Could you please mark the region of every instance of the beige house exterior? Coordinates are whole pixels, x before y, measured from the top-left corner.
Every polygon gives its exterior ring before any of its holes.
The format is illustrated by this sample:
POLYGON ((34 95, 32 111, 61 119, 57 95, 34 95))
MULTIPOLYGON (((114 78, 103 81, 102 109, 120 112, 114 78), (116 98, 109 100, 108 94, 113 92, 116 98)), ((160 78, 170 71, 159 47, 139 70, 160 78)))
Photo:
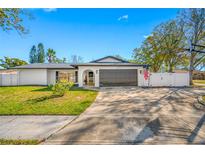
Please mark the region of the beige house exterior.
POLYGON ((142 73, 144 69, 148 67, 148 65, 140 65, 134 64, 124 60, 112 56, 108 56, 88 63, 78 64, 31 64, 20 66, 14 68, 18 73, 18 85, 51 85, 55 84, 59 80, 64 79, 68 81, 72 81, 80 87, 91 86, 95 87, 108 86, 122 86, 130 85, 139 86, 143 86, 144 81, 142 73))
POLYGON ((95 87, 118 86, 129 86, 152 87, 182 87, 189 86, 189 73, 156 73, 148 72, 149 65, 141 65, 135 64, 112 56, 108 56, 88 63, 76 64, 54 64, 50 63, 48 64, 44 63, 36 64, 30 64, 16 67, 7 72, 16 72, 14 73, 6 73, 0 74, 0 86, 33 85, 52 85, 56 84, 59 80, 66 80, 70 82, 73 82, 80 87, 95 87))

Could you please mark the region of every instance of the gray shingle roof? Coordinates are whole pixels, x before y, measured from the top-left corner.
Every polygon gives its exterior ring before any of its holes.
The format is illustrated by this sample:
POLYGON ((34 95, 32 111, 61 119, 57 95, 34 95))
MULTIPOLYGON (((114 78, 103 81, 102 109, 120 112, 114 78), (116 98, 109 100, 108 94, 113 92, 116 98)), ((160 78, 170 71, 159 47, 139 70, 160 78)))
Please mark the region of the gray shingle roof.
POLYGON ((34 64, 30 64, 19 66, 13 67, 13 69, 48 69, 46 68, 50 69, 48 68, 53 69, 71 69, 76 68, 70 65, 71 64, 62 63, 58 64, 54 63, 32 63, 34 64))
MULTIPOLYGON (((111 58, 116 60, 122 63, 129 63, 128 61, 113 56, 108 56, 92 61, 91 61, 89 63, 102 63, 102 62, 98 62, 104 59, 106 59, 106 58, 111 58)), ((104 63, 104 62, 103 63, 104 63)))
POLYGON ((118 63, 88 63, 76 64, 76 66, 134 66, 147 67, 151 65, 136 64, 134 63, 127 63, 121 62, 123 63, 116 62, 118 63))

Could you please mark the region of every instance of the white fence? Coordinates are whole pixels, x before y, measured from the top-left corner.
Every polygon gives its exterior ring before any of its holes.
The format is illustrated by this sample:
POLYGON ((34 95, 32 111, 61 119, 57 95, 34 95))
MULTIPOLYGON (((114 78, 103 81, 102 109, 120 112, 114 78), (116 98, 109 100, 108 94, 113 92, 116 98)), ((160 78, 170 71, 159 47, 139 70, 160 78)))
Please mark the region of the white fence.
POLYGON ((14 86, 18 85, 18 74, 0 74, 0 86, 14 86))
POLYGON ((147 82, 148 86, 155 87, 160 86, 177 87, 189 86, 189 73, 151 73, 149 78, 147 82))

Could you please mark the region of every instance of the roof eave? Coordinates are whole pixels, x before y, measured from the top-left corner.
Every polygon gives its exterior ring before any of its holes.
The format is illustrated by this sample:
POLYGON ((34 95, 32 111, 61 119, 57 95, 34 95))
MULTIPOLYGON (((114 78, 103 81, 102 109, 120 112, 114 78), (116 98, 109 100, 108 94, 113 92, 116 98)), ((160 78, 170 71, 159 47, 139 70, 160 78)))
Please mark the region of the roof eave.
POLYGON ((95 60, 88 62, 91 63, 102 63, 97 61, 100 61, 107 58, 112 58, 120 61, 124 63, 130 63, 127 61, 113 56, 108 56, 95 60))
POLYGON ((139 64, 133 64, 127 65, 123 64, 117 65, 112 64, 108 65, 107 63, 105 64, 101 63, 97 64, 91 64, 93 63, 89 64, 90 63, 86 64, 76 64, 76 66, 133 66, 146 67, 150 67, 150 65, 142 64, 143 65, 139 64))

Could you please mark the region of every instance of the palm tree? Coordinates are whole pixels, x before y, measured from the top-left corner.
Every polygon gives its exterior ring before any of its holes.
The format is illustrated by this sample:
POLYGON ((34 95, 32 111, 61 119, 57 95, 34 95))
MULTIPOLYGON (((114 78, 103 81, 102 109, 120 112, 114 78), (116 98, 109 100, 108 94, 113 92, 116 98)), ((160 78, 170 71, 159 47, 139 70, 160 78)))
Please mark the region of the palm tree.
POLYGON ((50 47, 47 51, 47 54, 46 55, 49 63, 52 63, 54 60, 56 56, 56 52, 52 49, 50 47))

